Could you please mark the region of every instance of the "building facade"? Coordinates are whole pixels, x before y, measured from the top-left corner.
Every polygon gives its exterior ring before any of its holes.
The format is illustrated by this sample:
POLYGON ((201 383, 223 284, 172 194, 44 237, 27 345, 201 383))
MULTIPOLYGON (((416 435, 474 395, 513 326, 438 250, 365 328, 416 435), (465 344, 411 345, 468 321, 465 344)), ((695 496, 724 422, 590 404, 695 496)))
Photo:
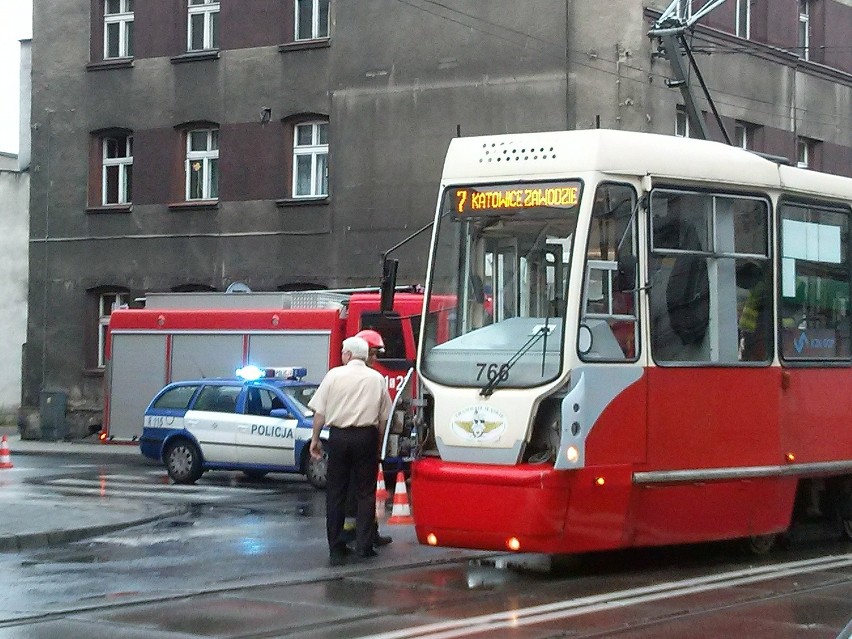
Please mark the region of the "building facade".
MULTIPOLYGON (((111 309, 152 291, 223 290, 239 280, 259 292, 310 286, 343 287, 378 283, 381 254, 432 220, 443 156, 452 136, 600 127, 689 135, 681 91, 667 84, 672 68, 648 33, 668 2, 625 0, 436 1, 432 0, 148 0, 39 0, 35 5, 32 56, 32 178, 29 272, 29 321, 23 368, 23 403, 34 412, 44 389, 61 389, 68 397, 69 436, 78 438, 98 429, 101 417, 104 331, 111 309)), ((852 50, 846 45, 852 22, 851 0, 730 0, 703 18, 689 36, 701 70, 733 142, 818 169, 852 176, 852 50)), ((401 281, 418 282, 424 278, 427 238, 425 233, 397 251, 401 281)), ((721 128, 711 122, 711 133, 722 140, 721 128)))
POLYGON ((0 268, 5 276, 0 281, 0 297, 6 311, 0 318, 0 330, 5 338, 0 343, 0 356, 5 364, 0 371, 0 423, 14 424, 21 401, 21 374, 22 348, 26 338, 26 323, 28 299, 27 286, 27 260, 29 175, 27 171, 19 169, 18 155, 0 151, 0 219, 4 233, 0 237, 0 268))

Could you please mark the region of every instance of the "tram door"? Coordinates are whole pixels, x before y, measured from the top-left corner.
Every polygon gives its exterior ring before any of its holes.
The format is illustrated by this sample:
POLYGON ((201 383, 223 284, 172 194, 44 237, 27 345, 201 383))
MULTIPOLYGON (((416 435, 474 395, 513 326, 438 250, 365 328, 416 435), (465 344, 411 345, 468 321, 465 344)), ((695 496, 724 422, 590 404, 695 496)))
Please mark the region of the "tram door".
MULTIPOLYGON (((586 251, 583 288, 579 321, 578 353, 583 382, 603 412, 594 416, 594 425, 586 442, 586 459, 609 465, 609 472, 629 487, 632 470, 646 461, 646 408, 647 379, 640 358, 644 357, 639 328, 639 283, 636 194, 632 186, 605 183, 598 186, 595 196, 586 251)), ((629 522, 629 490, 617 491, 606 501, 582 492, 587 489, 579 487, 571 501, 582 503, 584 496, 596 504, 595 518, 587 518, 573 510, 569 513, 569 522, 578 540, 582 528, 591 547, 618 547, 631 534, 611 522, 629 522)))
POLYGON ((852 454, 852 399, 848 390, 852 384, 852 374, 848 365, 850 358, 849 212, 834 206, 786 201, 780 205, 780 246, 779 345, 783 370, 781 398, 782 437, 783 453, 793 455, 798 464, 851 458, 852 454))
POLYGON ((772 366, 772 267, 769 257, 769 204, 765 198, 674 189, 656 188, 651 192, 647 281, 650 352, 654 365, 648 368, 648 469, 653 472, 684 471, 694 478, 647 490, 641 520, 667 520, 667 530, 642 530, 637 539, 644 543, 662 543, 705 538, 745 536, 775 525, 779 513, 767 512, 774 486, 746 476, 743 469, 778 464, 778 370, 772 366))

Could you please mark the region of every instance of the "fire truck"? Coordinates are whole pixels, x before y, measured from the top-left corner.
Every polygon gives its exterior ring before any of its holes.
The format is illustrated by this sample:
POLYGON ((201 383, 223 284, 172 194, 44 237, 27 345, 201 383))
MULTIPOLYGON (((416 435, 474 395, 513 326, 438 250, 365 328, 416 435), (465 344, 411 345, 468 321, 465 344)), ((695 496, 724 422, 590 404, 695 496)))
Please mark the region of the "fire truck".
MULTIPOLYGON (((319 383, 329 369, 340 364, 342 340, 368 327, 382 334, 386 349, 374 367, 385 376, 392 399, 412 368, 419 336, 423 295, 411 286, 393 294, 391 306, 382 312, 382 294, 376 291, 335 292, 329 291, 210 293, 148 293, 144 308, 121 308, 112 312, 107 333, 103 428, 99 438, 105 443, 137 443, 142 433, 144 412, 151 398, 165 385, 175 381, 232 376, 240 366, 299 366, 307 369, 306 381, 319 383)), ((401 459, 408 455, 408 437, 401 422, 396 432, 389 432, 385 444, 388 458, 401 459)))

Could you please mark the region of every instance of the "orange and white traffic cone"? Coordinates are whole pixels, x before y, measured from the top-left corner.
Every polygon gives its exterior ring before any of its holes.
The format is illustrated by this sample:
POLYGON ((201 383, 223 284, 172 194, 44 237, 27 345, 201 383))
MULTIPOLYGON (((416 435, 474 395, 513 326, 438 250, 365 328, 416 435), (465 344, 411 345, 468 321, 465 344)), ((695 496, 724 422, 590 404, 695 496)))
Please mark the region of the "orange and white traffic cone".
POLYGON ((386 516, 385 507, 386 501, 389 495, 385 485, 384 477, 384 473, 380 464, 379 463, 377 478, 376 492, 375 515, 377 521, 384 518, 386 516))
POLYGON ((12 468, 13 466, 11 459, 10 451, 8 445, 7 436, 4 434, 0 440, 0 469, 5 469, 12 468))
POLYGON ((377 500, 381 499, 383 501, 387 500, 389 494, 386 488, 384 477, 384 473, 381 466, 379 464, 377 477, 376 496, 377 500))
POLYGON ((404 473, 399 471, 396 478, 391 517, 387 521, 388 524, 413 524, 414 522, 410 508, 405 480, 404 473))

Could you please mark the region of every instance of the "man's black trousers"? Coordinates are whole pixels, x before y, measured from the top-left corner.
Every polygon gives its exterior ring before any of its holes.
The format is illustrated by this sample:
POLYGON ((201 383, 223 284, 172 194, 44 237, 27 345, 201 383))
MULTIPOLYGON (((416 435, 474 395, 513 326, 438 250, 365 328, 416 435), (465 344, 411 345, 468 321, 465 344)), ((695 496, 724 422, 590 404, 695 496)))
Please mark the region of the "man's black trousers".
POLYGON ((362 553, 372 548, 372 542, 375 512, 376 476, 378 465, 378 430, 374 427, 360 427, 340 428, 332 427, 329 432, 328 447, 327 506, 327 535, 330 551, 340 550, 344 543, 342 539, 346 510, 346 499, 350 481, 354 481, 357 500, 356 529, 356 551, 362 553))

